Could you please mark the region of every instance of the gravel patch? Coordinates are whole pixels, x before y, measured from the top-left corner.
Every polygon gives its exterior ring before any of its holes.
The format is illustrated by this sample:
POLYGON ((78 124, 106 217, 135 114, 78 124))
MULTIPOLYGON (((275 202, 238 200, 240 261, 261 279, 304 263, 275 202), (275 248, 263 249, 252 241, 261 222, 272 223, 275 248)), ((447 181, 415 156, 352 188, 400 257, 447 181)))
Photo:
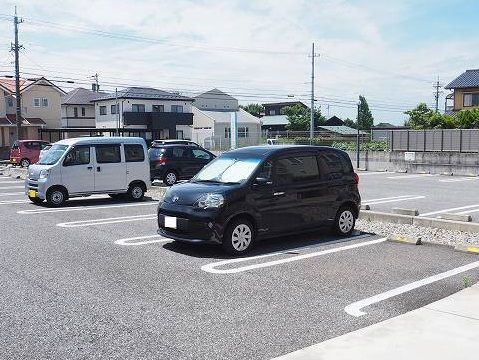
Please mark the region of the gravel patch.
POLYGON ((479 245, 479 234, 467 232, 457 231, 426 227, 422 227, 414 225, 387 223, 363 220, 356 220, 356 229, 363 232, 374 233, 383 236, 387 236, 394 233, 409 236, 417 236, 422 238, 422 241, 427 242, 446 245, 455 246, 459 244, 472 244, 479 245))

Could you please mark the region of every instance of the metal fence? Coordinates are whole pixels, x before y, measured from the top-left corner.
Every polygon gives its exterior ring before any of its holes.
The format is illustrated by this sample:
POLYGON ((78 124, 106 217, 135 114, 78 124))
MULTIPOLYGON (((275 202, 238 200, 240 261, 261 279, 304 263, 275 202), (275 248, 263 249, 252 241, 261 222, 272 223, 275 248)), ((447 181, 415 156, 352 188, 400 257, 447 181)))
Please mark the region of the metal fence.
POLYGON ((432 129, 430 130, 390 130, 388 137, 391 151, 412 151, 435 152, 460 152, 479 153, 479 129, 432 129))

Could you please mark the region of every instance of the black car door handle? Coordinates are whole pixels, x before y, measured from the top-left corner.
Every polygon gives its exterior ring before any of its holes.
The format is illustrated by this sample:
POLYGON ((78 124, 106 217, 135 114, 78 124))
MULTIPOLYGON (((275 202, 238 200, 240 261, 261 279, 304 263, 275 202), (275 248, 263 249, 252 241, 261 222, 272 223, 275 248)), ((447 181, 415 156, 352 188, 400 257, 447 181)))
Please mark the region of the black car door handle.
POLYGON ((284 192, 274 192, 273 195, 276 196, 282 196, 286 193, 284 192))

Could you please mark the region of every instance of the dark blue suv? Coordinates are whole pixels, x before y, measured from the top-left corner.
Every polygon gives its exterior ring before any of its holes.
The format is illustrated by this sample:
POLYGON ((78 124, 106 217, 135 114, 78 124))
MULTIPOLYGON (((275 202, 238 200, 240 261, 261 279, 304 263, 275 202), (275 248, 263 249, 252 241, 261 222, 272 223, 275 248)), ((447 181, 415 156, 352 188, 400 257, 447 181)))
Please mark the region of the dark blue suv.
POLYGON ((215 158, 215 155, 200 147, 195 145, 175 144, 170 144, 166 143, 161 145, 153 145, 148 151, 150 162, 150 168, 151 180, 162 180, 166 185, 170 186, 174 184, 179 180, 190 179, 195 175, 208 163, 215 158))

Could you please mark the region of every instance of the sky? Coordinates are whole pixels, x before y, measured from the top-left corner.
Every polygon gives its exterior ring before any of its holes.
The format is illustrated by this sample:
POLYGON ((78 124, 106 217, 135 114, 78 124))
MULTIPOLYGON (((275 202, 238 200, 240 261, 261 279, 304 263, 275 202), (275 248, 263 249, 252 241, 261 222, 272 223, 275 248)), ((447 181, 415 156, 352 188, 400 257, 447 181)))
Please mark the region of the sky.
MULTIPOLYGON (((401 125, 407 117, 403 112, 423 102, 434 108, 433 83, 438 80, 445 85, 466 70, 479 68, 479 38, 477 34, 477 18, 479 2, 475 0, 450 1, 318 0, 177 0, 173 1, 161 0, 50 0, 46 2, 0 0, 0 76, 14 74, 13 54, 9 51, 13 36, 12 16, 16 4, 18 14, 25 21, 19 25, 21 73, 25 77, 45 76, 67 91, 77 87, 90 88, 91 76, 98 73, 101 88, 106 91, 132 86, 146 86, 193 95, 216 87, 239 99, 241 104, 286 101, 302 101, 309 106, 311 95, 311 45, 315 42, 315 106, 320 106, 324 115, 355 119, 358 96, 365 95, 376 123, 385 122, 401 125)), ((443 89, 438 108, 444 109, 444 95, 450 91, 443 89)))

